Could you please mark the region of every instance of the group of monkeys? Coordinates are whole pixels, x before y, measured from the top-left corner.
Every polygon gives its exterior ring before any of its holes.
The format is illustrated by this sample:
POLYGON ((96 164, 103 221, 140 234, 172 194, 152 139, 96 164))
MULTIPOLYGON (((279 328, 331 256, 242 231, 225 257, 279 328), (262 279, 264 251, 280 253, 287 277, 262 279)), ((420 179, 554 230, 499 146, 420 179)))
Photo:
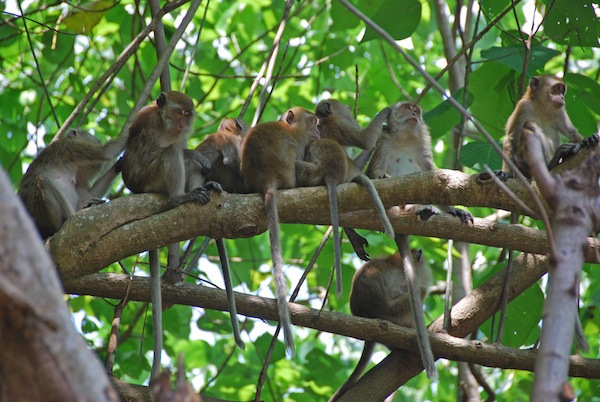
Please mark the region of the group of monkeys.
MULTIPOLYGON (((367 190, 381 219, 383 232, 396 241, 399 252, 387 258, 370 260, 364 249, 366 241, 350 227, 344 230, 358 256, 367 262, 355 274, 350 295, 351 312, 357 316, 386 319, 400 325, 415 326, 422 359, 429 376, 435 378, 435 367, 421 307, 431 279, 429 269, 421 253, 410 250, 408 236, 395 233, 371 179, 389 178, 435 169, 432 155, 430 134, 418 105, 410 102, 400 102, 379 112, 363 130, 346 105, 332 99, 320 101, 314 113, 304 108, 294 107, 286 111, 279 121, 260 123, 250 129, 241 119, 224 119, 217 132, 207 136, 194 151, 186 146, 193 129, 196 108, 191 98, 183 93, 172 91, 161 94, 154 103, 138 112, 130 126, 128 135, 115 138, 103 145, 87 131, 72 128, 42 150, 24 175, 18 191, 44 238, 51 236, 78 210, 99 202, 117 175, 121 173, 125 185, 134 193, 165 193, 172 208, 191 201, 204 204, 210 201, 209 189, 238 193, 258 192, 264 196, 270 240, 278 308, 287 350, 293 355, 294 346, 278 227, 277 190, 303 186, 326 185, 329 194, 334 240, 334 264, 337 294, 342 293, 340 246, 336 189, 340 183, 357 182, 367 190), (352 160, 344 147, 356 147, 367 151, 352 160), (99 179, 95 178, 111 166, 99 179), (124 151, 120 160, 114 161, 124 151)), ((552 166, 586 146, 597 146, 598 134, 584 139, 573 126, 564 108, 565 83, 555 76, 542 75, 532 78, 529 87, 507 122, 504 152, 525 174, 529 174, 521 132, 525 126, 542 134, 545 161, 552 166), (571 143, 561 145, 560 134, 567 137, 571 143)), ((151 274, 153 280, 153 315, 161 317, 158 255, 156 250, 149 253, 151 274)), ((374 343, 367 342, 357 369, 331 400, 338 398, 356 381, 368 363, 374 343)), ((238 328, 230 278, 226 278, 229 305, 236 343, 243 347, 238 328)), ((437 206, 468 224, 474 218, 469 212, 449 206, 437 206)), ((162 328, 155 323, 155 366, 159 369, 162 344, 162 328)), ((423 221, 440 212, 438 207, 412 206, 423 221)), ((505 179, 511 175, 506 168, 500 176, 505 179)))

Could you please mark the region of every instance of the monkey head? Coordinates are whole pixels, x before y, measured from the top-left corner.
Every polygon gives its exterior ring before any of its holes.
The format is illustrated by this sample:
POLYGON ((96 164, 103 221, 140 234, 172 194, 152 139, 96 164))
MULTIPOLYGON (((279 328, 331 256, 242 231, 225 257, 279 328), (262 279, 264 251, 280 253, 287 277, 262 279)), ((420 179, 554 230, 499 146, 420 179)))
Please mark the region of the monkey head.
POLYGON ((563 80, 557 77, 549 75, 539 75, 541 76, 532 77, 525 96, 537 100, 543 104, 553 109, 561 109, 565 104, 566 85, 563 80))
POLYGON ((238 118, 226 118, 228 119, 223 119, 218 127, 217 132, 225 131, 243 137, 249 128, 247 124, 242 119, 238 118))
POLYGON ((180 92, 174 91, 170 91, 161 93, 156 101, 161 119, 167 132, 174 137, 188 137, 192 132, 192 126, 195 116, 194 103, 190 97, 180 92))
POLYGON ((284 113, 280 120, 280 121, 285 123, 294 128, 297 133, 301 133, 305 138, 306 141, 312 141, 320 138, 320 133, 318 127, 318 120, 317 116, 305 108, 299 107, 293 107, 284 113))

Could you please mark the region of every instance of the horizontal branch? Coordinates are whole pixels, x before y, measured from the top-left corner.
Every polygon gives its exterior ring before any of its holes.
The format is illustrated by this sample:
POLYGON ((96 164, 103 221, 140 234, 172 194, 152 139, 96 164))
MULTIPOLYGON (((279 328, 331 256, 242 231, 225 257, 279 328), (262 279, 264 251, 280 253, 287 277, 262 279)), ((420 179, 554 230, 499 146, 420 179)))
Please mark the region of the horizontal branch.
MULTIPOLYGON (((212 194, 212 201, 205 205, 190 203, 169 210, 165 197, 154 194, 140 194, 123 197, 78 212, 65 223, 59 232, 49 240, 48 246, 63 278, 74 278, 96 272, 114 262, 132 255, 198 236, 229 238, 250 237, 264 232, 267 226, 263 200, 259 194, 212 194)), ((500 208, 521 213, 520 208, 491 181, 480 181, 477 176, 450 170, 436 170, 393 179, 373 180, 385 207, 412 203, 454 205, 500 208)), ((459 219, 443 214, 422 222, 399 208, 390 210, 390 218, 397 232, 424 236, 445 238, 497 247, 511 247, 516 250, 541 254, 548 252, 546 233, 519 225, 511 225, 475 218, 475 225, 464 225, 459 219)), ((281 223, 330 224, 328 195, 324 186, 283 190, 279 199, 279 213, 281 223)), ((372 203, 363 187, 353 183, 338 186, 338 199, 341 226, 376 230, 381 228, 378 217, 366 210, 372 210, 372 203)), ((530 206, 526 191, 516 180, 508 180, 508 186, 530 206)), ((590 237, 590 246, 598 247, 598 241, 590 237)), ((591 252, 589 257, 592 262, 596 253, 591 252)))
MULTIPOLYGON (((290 310, 293 324, 318 330, 355 338, 374 341, 405 350, 417 350, 417 343, 415 331, 409 328, 398 326, 384 320, 376 320, 351 316, 336 312, 319 311, 296 303, 290 303, 290 310)), ((535 352, 510 348, 499 345, 491 345, 478 341, 469 341, 446 334, 432 333, 430 338, 433 351, 436 356, 455 360, 471 362, 485 366, 532 371, 534 366, 535 352)), ((188 283, 181 283, 176 286, 163 283, 162 288, 163 301, 169 303, 194 306, 223 311, 227 311, 227 299, 224 291, 188 283)), ((108 273, 96 273, 65 283, 65 292, 83 295, 119 299, 125 296, 130 280, 128 275, 108 273)), ((239 293, 235 293, 238 314, 274 321, 278 320, 276 300, 239 293)), ((600 361, 581 357, 571 359, 571 375, 589 378, 600 378, 600 361)), ((129 300, 150 302, 150 285, 149 278, 135 277, 130 286, 128 296, 129 300)), ((465 317, 458 316, 462 310, 453 313, 453 321, 462 321, 465 317)))

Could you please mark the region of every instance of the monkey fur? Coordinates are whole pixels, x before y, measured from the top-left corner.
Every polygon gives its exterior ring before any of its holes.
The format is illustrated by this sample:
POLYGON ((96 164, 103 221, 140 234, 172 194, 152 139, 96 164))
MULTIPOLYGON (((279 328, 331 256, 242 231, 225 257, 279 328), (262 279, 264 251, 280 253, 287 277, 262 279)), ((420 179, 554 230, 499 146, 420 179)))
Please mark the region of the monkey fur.
MULTIPOLYGON (((505 155, 512 160, 526 177, 531 178, 529 167, 526 159, 522 136, 522 131, 526 122, 534 122, 538 127, 542 135, 542 145, 545 159, 549 169, 555 167, 560 161, 577 153, 583 147, 596 147, 599 139, 598 133, 584 139, 571 122, 565 109, 565 96, 567 87, 563 80, 557 77, 549 75, 540 75, 531 78, 528 88, 506 123, 505 132, 506 136, 503 142, 503 150, 505 155), (567 138, 570 142, 561 145, 561 134, 567 138)), ((503 172, 511 172, 505 161, 503 167, 503 172)))
POLYGON ((112 167, 97 179, 98 175, 119 156, 125 146, 126 136, 114 138, 103 145, 98 139, 85 130, 77 129, 69 129, 43 149, 30 165, 20 183, 18 193, 35 222, 43 238, 47 238, 57 232, 66 220, 77 211, 100 201, 118 174, 117 170, 112 167))
POLYGON ((241 154, 241 143, 248 129, 247 124, 242 120, 238 118, 228 118, 223 120, 220 124, 216 133, 211 134, 202 141, 195 150, 199 152, 207 158, 210 164, 211 169, 207 179, 219 183, 225 191, 232 193, 244 193, 245 189, 244 182, 240 172, 241 154))
MULTIPOLYGON (((187 149, 187 140, 191 134, 195 115, 194 104, 190 97, 180 92, 171 91, 161 93, 155 102, 139 111, 135 117, 129 129, 129 136, 124 154, 120 161, 124 183, 134 193, 154 192, 167 195, 171 208, 193 201, 205 204, 211 199, 206 186, 221 190, 217 183, 206 183, 205 179, 209 172, 210 166, 207 159, 198 152, 187 149)), ((152 366, 152 378, 159 374, 161 364, 162 342, 162 303, 160 281, 160 270, 157 250, 149 250, 152 308, 154 328, 154 358, 152 366)))
POLYGON ((317 117, 309 111, 300 107, 295 107, 286 111, 279 121, 260 123, 248 131, 242 143, 241 152, 242 156, 241 171, 247 189, 252 192, 259 192, 264 196, 268 225, 279 316, 283 330, 286 348, 290 355, 295 354, 295 349, 290 316, 286 298, 287 290, 286 281, 283 271, 283 262, 279 232, 279 224, 277 204, 277 190, 296 187, 296 161, 302 161, 308 142, 319 138, 319 131, 317 127, 317 117))
MULTIPOLYGON (((374 259, 361 267, 354 275, 350 297, 350 308, 353 315, 361 317, 385 319, 398 325, 413 328, 414 324, 411 308, 409 285, 404 273, 402 258, 399 252, 385 258, 374 259)), ((421 305, 427 294, 427 289, 431 282, 431 274, 430 269, 422 254, 421 250, 413 250, 411 254, 416 266, 415 277, 415 284, 418 289, 421 305)), ((375 346, 375 342, 365 341, 363 352, 355 369, 347 380, 329 400, 331 402, 336 400, 340 397, 357 381, 368 365, 375 346)))

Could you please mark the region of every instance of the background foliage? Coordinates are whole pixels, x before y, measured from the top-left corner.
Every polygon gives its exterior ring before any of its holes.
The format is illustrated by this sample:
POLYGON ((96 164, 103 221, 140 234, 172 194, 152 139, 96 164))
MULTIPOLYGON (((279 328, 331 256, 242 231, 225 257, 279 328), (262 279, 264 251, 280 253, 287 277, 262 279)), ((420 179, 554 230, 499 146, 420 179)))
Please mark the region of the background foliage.
MULTIPOLYGON (((21 2, 27 20, 20 19, 16 1, 3 2, 4 17, 0 24, 0 162, 16 187, 29 162, 56 132, 86 92, 150 19, 147 1, 98 1, 76 4, 53 0, 21 2)), ((544 72, 563 76, 568 84, 567 109, 575 125, 584 136, 594 133, 600 112, 598 2, 558 0, 524 1, 493 24, 502 11, 512 4, 511 0, 483 0, 476 3, 465 27, 467 4, 448 0, 446 10, 450 27, 471 36, 451 38, 459 50, 489 24, 493 27, 474 43, 469 68, 460 68, 467 90, 452 91, 447 73, 438 82, 464 104, 496 139, 501 142, 505 123, 520 95, 526 52, 523 40, 531 40, 526 77, 544 72), (543 22, 542 29, 533 32, 530 24, 543 22)), ((358 95, 358 121, 364 124, 384 107, 406 99, 402 92, 420 100, 433 136, 437 167, 454 168, 456 153, 453 130, 462 118, 435 90, 421 94, 427 82, 392 49, 337 1, 295 1, 275 68, 278 78, 260 121, 276 120, 291 105, 312 109, 320 99, 331 96, 353 106, 358 95)), ((283 1, 204 1, 169 62, 173 89, 181 89, 196 100, 198 116, 190 146, 195 146, 226 117, 236 117, 240 112, 256 75, 268 55, 284 9, 283 1), (186 80, 184 73, 188 64, 192 64, 186 80)), ((253 399, 256 384, 274 327, 246 318, 247 351, 235 349, 227 313, 176 306, 165 312, 166 351, 171 358, 184 351, 190 380, 205 394, 231 400, 253 399)), ((359 341, 297 328, 297 358, 286 361, 282 343, 277 344, 262 398, 268 400, 322 401, 346 379, 363 347, 359 341)), ((424 69, 434 76, 448 64, 432 0, 358 0, 353 3, 388 31, 424 69)), ((104 140, 118 134, 157 58, 152 35, 127 63, 81 125, 104 140)), ((152 326, 144 304, 130 302, 125 309, 121 331, 130 332, 118 349, 115 375, 125 381, 142 384, 148 381, 152 326)), ((266 235, 227 241, 238 291, 271 295, 270 254, 266 235)), ((544 286, 531 288, 511 303, 504 344, 515 347, 533 346, 539 333, 544 286)), ((102 359, 116 302, 74 295, 69 299, 76 323, 102 359)), ((297 280, 319 242, 326 228, 283 224, 282 241, 291 287, 297 280)), ((456 363, 440 360, 440 383, 431 385, 422 373, 397 391, 395 400, 456 400, 456 363)), ((586 265, 582 272, 582 325, 593 349, 589 357, 597 357, 600 321, 595 314, 600 301, 598 266, 586 265)), ((532 373, 483 368, 484 375, 505 401, 527 399, 533 378, 532 373)), ((484 163, 497 170, 502 162, 467 124, 459 161, 469 173, 481 170, 484 163)), ((300 301, 318 307, 333 264, 332 247, 326 246, 300 295, 300 301)), ((500 250, 473 244, 471 249, 475 287, 504 266, 496 263, 500 250)), ((446 241, 413 237, 412 246, 423 248, 438 283, 445 279, 446 241)), ((216 246, 211 245, 189 282, 204 278, 221 284, 218 268, 207 261, 217 261, 216 246)), ((369 239, 371 257, 393 253, 393 245, 379 233, 359 231, 369 239)), ((352 275, 359 264, 348 244, 343 245, 344 288, 350 289, 352 275)), ((599 382, 579 379, 573 381, 580 400, 591 400, 600 393, 599 382)), ((185 13, 186 4, 163 18, 167 41, 185 13)), ((436 318, 443 312, 443 298, 434 295, 426 300, 427 317, 436 318)), ((347 292, 338 301, 332 296, 326 308, 349 313, 347 292)), ((249 124, 257 114, 258 96, 254 96, 244 117, 249 124)), ((496 212, 490 209, 472 208, 474 216, 484 217, 496 212)), ((127 269, 132 271, 137 255, 123 261, 127 269)), ((489 337, 490 323, 481 328, 480 338, 489 337)), ((146 265, 137 265, 135 274, 144 275, 146 265)), ((156 83, 151 97, 156 98, 161 88, 156 83)), ((123 193, 120 180, 113 191, 123 193)), ((122 272, 116 264, 106 269, 122 272)), ((376 358, 385 356, 384 347, 376 358)))

